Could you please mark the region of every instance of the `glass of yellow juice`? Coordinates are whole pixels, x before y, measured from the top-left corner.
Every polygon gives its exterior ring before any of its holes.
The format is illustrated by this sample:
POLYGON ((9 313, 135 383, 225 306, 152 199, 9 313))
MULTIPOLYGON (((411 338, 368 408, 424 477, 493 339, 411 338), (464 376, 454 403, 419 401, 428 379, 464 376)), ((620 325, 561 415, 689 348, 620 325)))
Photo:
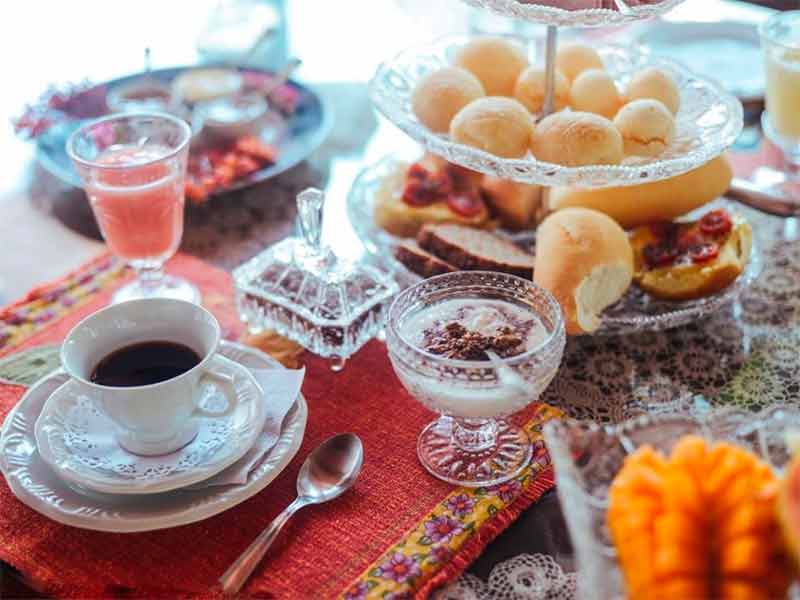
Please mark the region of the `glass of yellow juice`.
POLYGON ((764 53, 766 76, 766 109, 762 116, 762 124, 766 136, 784 152, 786 175, 793 178, 800 178, 800 10, 777 13, 763 23, 760 29, 761 40, 764 53))

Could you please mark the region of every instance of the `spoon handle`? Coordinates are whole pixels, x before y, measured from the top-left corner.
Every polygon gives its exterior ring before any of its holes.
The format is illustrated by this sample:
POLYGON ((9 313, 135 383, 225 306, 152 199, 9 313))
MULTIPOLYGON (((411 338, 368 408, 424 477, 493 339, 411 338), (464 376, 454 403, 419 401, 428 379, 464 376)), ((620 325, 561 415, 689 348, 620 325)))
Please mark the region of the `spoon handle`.
POLYGON ((227 595, 234 595, 241 589, 260 562, 278 535, 285 524, 294 513, 308 503, 304 498, 298 497, 271 522, 225 572, 219 579, 223 592, 227 595))

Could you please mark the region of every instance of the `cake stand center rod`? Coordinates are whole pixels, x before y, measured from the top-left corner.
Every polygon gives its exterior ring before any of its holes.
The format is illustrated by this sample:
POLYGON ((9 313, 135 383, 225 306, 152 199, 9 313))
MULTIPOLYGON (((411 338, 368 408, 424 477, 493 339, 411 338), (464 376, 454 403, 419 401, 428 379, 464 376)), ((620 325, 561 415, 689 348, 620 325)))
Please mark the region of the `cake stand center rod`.
POLYGON ((557 40, 557 27, 553 25, 547 25, 545 61, 545 93, 542 117, 547 116, 554 112, 555 96, 555 64, 557 40))

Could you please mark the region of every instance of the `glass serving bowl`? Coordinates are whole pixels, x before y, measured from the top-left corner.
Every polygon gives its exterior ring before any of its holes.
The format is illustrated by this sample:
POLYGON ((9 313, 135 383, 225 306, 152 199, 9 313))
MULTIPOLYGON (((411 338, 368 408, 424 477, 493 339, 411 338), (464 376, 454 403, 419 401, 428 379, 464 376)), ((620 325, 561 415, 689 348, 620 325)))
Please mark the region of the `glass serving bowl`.
POLYGON ((579 598, 621 598, 625 596, 622 576, 606 524, 609 487, 627 456, 646 443, 667 454, 682 435, 698 434, 711 441, 729 441, 750 450, 777 470, 781 470, 791 458, 791 451, 786 447, 785 432, 800 427, 800 407, 774 406, 755 414, 745 410, 726 408, 709 411, 703 415, 678 414, 640 417, 617 426, 605 426, 573 420, 553 420, 544 425, 544 437, 555 468, 557 489, 576 555, 579 578, 579 598), (589 590, 580 584, 591 585, 589 590))
POLYGON ((646 2, 625 0, 615 0, 611 2, 616 8, 580 8, 571 10, 549 5, 555 3, 551 0, 539 3, 531 1, 523 2, 519 0, 463 0, 466 4, 479 8, 487 9, 497 14, 519 20, 548 25, 571 27, 584 26, 603 26, 618 25, 662 15, 680 4, 685 0, 651 0, 646 2))
MULTIPOLYGON (((475 36, 463 35, 445 36, 429 44, 410 48, 381 64, 370 82, 370 96, 377 109, 404 132, 434 153, 467 168, 506 179, 549 186, 576 185, 587 187, 633 185, 670 178, 696 168, 722 153, 735 141, 742 129, 743 123, 741 103, 717 83, 704 79, 677 63, 651 54, 639 46, 596 46, 607 70, 622 90, 634 74, 645 67, 656 67, 671 75, 680 89, 681 105, 675 120, 676 132, 672 142, 659 157, 628 157, 620 165, 602 165, 578 167, 566 167, 538 160, 529 155, 520 159, 505 159, 451 140, 448 135, 434 133, 418 121, 412 110, 411 96, 419 80, 429 72, 451 64, 455 52, 475 36)), ((528 49, 529 55, 542 63, 536 42, 513 36, 504 36, 528 49)))
MULTIPOLYGON (((645 293, 633 284, 621 299, 604 312, 601 327, 591 335, 624 335, 647 331, 659 331, 682 326, 709 315, 735 301, 757 278, 763 269, 764 262, 755 238, 746 270, 730 286, 715 294, 695 300, 677 301, 658 300, 645 293)), ((374 222, 374 209, 378 191, 384 178, 395 172, 398 163, 405 157, 390 155, 365 168, 354 181, 347 199, 348 216, 354 229, 375 261, 384 269, 391 272, 401 287, 407 287, 421 281, 421 277, 409 270, 393 256, 394 249, 403 239, 388 233, 374 222)), ((513 232, 496 231, 532 253, 535 249, 535 231, 513 232)), ((698 218, 713 208, 725 208, 731 212, 736 212, 732 202, 720 201, 703 207, 687 216, 691 219, 698 218)))
POLYGON ((554 378, 560 364, 565 344, 565 331, 560 307, 549 293, 532 282, 513 276, 494 272, 470 271, 442 275, 425 280, 401 292, 390 307, 386 327, 389 356, 395 371, 403 385, 416 400, 442 416, 425 427, 418 438, 417 450, 420 461, 431 474, 450 483, 471 487, 492 485, 513 478, 531 459, 531 443, 525 431, 503 419, 535 401, 554 378), (547 334, 537 346, 515 356, 488 361, 451 359, 432 353, 409 341, 403 333, 404 325, 419 312, 443 301, 455 299, 491 299, 510 303, 528 312, 542 323, 547 334))

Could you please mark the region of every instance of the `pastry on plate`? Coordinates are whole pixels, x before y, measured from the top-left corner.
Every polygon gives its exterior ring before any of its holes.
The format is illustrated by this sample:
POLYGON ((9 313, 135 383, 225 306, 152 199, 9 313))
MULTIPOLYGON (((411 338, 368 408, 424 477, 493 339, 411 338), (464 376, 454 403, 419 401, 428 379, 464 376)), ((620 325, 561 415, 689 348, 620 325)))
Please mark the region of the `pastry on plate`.
POLYGON ((491 232, 473 229, 457 225, 446 224, 442 225, 426 225, 420 231, 417 237, 417 241, 420 247, 458 270, 479 270, 496 271, 531 279, 533 274, 534 257, 511 242, 491 232))
POLYGON ((533 130, 533 121, 526 107, 515 99, 496 96, 491 96, 475 100, 460 110, 453 119, 450 126, 450 136, 455 141, 504 158, 521 158, 527 154, 533 130))
POLYGON ((242 76, 237 70, 224 68, 205 68, 201 69, 189 69, 184 71, 172 81, 172 92, 175 99, 190 105, 205 102, 232 95, 240 91, 242 87, 242 76))
MULTIPOLYGON (((544 68, 539 66, 530 66, 519 75, 514 88, 513 96, 524 105, 533 114, 538 114, 542 112, 545 98, 546 78, 544 68)), ((556 68, 554 76, 554 110, 558 111, 567 107, 569 103, 570 84, 568 79, 556 68)))
POLYGON ((513 231, 518 231, 532 228, 536 223, 542 199, 542 187, 534 184, 525 184, 490 176, 484 176, 481 187, 485 200, 503 228, 513 231))
POLYGON ((480 80, 487 95, 492 96, 511 96, 519 74, 528 66, 528 60, 525 52, 520 46, 503 38, 491 37, 481 37, 471 41, 458 50, 453 61, 454 65, 470 71, 480 80))
POLYGON ((564 110, 545 117, 537 125, 533 135, 532 150, 537 159, 552 163, 571 167, 601 164, 617 164, 623 159, 623 143, 621 135, 612 122, 602 116, 591 113, 564 110))
POLYGON ((472 177, 472 172, 431 157, 427 156, 422 160, 413 164, 399 163, 394 171, 384 179, 376 193, 373 215, 375 223, 390 234, 412 239, 425 223, 456 223, 473 227, 494 227, 488 209, 481 196, 476 179, 472 177))
POLYGON ((627 101, 645 98, 660 100, 673 114, 677 114, 680 106, 680 94, 677 84, 669 74, 655 67, 649 67, 635 74, 629 82, 625 92, 625 97, 627 101))
POLYGON ((589 69, 580 73, 573 81, 570 90, 570 103, 572 108, 577 111, 583 111, 597 114, 610 119, 616 114, 621 104, 620 96, 614 80, 604 69, 589 69))
POLYGON ((549 190, 544 212, 555 211, 569 207, 581 206, 606 213, 626 229, 657 221, 672 220, 706 204, 725 193, 729 186, 733 175, 729 161, 724 154, 695 169, 670 179, 637 185, 601 188, 556 187, 549 190))
POLYGON ((427 74, 419 80, 412 96, 412 110, 421 123, 433 131, 438 132, 447 132, 451 122, 456 113, 472 101, 485 95, 484 89, 480 81, 471 73, 464 69, 456 67, 445 67, 427 74))
POLYGON ((567 334, 571 335, 594 332, 600 325, 602 311, 620 299, 630 286, 634 271, 633 253, 626 234, 617 223, 605 214, 584 208, 570 208, 549 215, 540 225, 537 231, 536 254, 534 273, 534 281, 549 291, 559 303, 564 315, 567 334))
POLYGON ((675 121, 673 115, 662 102, 652 99, 638 99, 625 104, 619 111, 614 119, 614 123, 622 136, 625 154, 629 156, 658 156, 669 146, 673 139, 675 131, 675 121))
POLYGON ((425 278, 433 276, 458 271, 456 267, 439 258, 433 254, 421 248, 417 242, 413 240, 407 240, 397 245, 394 250, 394 256, 411 271, 425 278))
POLYGON ((709 296, 727 287, 735 281, 744 270, 749 260, 752 246, 752 231, 748 223, 741 217, 732 215, 724 209, 716 209, 707 213, 697 221, 680 223, 670 222, 661 222, 637 228, 631 234, 630 241, 634 251, 635 268, 634 281, 647 293, 658 298, 672 300, 686 300, 709 296))

